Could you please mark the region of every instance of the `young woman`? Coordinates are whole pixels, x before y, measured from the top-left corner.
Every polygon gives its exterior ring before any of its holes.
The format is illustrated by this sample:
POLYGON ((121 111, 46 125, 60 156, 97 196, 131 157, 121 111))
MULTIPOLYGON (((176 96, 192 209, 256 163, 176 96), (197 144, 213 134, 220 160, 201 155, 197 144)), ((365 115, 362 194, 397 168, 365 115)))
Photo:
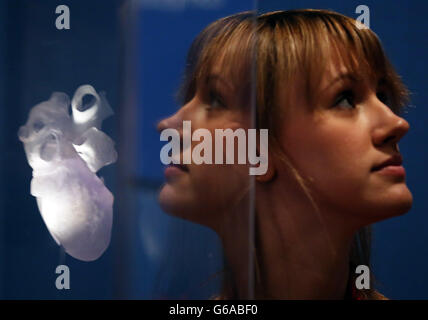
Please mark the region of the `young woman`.
POLYGON ((207 27, 196 39, 190 51, 183 89, 183 107, 174 115, 160 122, 159 129, 176 128, 182 135, 183 120, 191 120, 192 130, 205 127, 215 136, 214 129, 269 129, 268 169, 262 176, 248 176, 248 165, 237 164, 219 165, 195 164, 171 166, 166 169, 166 182, 160 193, 159 200, 165 211, 212 228, 221 238, 229 271, 221 298, 315 299, 376 299, 384 297, 372 289, 360 290, 355 289, 355 267, 360 264, 369 265, 369 224, 407 212, 412 204, 412 196, 406 184, 398 142, 409 129, 409 125, 399 114, 407 99, 407 91, 387 59, 376 35, 352 19, 331 11, 309 9, 274 12, 256 16, 251 13, 242 13, 219 20, 207 27))

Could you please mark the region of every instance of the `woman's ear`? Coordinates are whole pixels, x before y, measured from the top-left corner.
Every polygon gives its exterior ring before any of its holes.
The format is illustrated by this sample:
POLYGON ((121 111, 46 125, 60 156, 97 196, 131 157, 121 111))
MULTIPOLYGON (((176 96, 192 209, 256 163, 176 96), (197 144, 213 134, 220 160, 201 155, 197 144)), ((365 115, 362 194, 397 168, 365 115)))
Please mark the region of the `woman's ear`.
POLYGON ((270 150, 268 153, 268 163, 266 171, 264 174, 258 175, 256 177, 257 182, 264 183, 270 182, 275 178, 276 174, 276 170, 274 158, 274 155, 273 155, 270 150))

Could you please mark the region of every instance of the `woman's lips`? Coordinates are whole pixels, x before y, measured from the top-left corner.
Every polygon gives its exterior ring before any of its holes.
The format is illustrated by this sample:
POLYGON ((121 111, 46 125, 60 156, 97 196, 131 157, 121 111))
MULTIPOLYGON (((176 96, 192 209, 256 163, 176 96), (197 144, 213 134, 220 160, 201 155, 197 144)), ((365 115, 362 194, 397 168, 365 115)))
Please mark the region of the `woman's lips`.
POLYGON ((186 173, 189 171, 186 165, 171 164, 167 166, 165 170, 165 177, 168 179, 186 173))
POLYGON ((374 171, 379 173, 379 174, 395 176, 401 177, 405 177, 406 173, 404 167, 400 165, 399 166, 395 165, 389 165, 374 171))
POLYGON ((381 174, 388 175, 396 176, 405 177, 405 170, 403 166, 402 165, 402 158, 400 154, 396 154, 384 161, 380 164, 372 168, 372 172, 377 172, 381 174))

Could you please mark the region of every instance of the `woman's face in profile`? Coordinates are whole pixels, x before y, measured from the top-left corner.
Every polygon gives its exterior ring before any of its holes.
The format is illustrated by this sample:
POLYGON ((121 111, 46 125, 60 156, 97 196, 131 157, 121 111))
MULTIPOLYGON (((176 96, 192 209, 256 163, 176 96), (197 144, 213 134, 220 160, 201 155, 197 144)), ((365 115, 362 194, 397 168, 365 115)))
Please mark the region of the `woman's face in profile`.
MULTIPOLYGON (((305 97, 303 86, 296 85, 288 101, 280 97, 280 104, 284 113, 281 121, 278 140, 289 158, 300 174, 310 181, 313 196, 321 210, 345 217, 356 228, 389 217, 404 213, 411 208, 412 196, 405 182, 405 175, 400 165, 398 142, 408 131, 409 125, 404 119, 396 115, 388 106, 388 88, 384 87, 381 80, 360 79, 345 68, 343 64, 333 62, 338 59, 332 59, 321 81, 314 105, 310 105, 305 97)), ((235 152, 235 164, 190 164, 166 174, 166 182, 160 193, 159 200, 165 211, 208 226, 213 226, 223 221, 221 214, 240 202, 248 192, 250 179, 247 165, 237 165, 235 152)), ((249 129, 251 116, 243 107, 244 103, 239 90, 218 70, 213 69, 206 82, 199 84, 195 96, 175 114, 159 123, 159 130, 174 128, 182 134, 183 121, 191 120, 192 131, 201 128, 208 129, 214 139, 216 129, 249 129)), ((192 148, 199 143, 192 141, 192 148)))
POLYGON ((395 114, 388 106, 388 89, 382 86, 382 78, 372 82, 367 79, 359 79, 345 68, 343 64, 332 62, 338 59, 331 61, 321 81, 314 105, 309 105, 302 90, 296 89, 292 95, 288 110, 285 115, 281 130, 280 142, 292 162, 302 174, 311 182, 313 193, 319 206, 334 214, 346 215, 350 222, 361 226, 388 217, 404 213, 410 209, 412 202, 412 196, 406 185, 405 176, 401 167, 397 142, 407 133, 409 126, 408 122, 395 114), (391 161, 389 166, 385 166, 385 161, 391 161))
MULTIPOLYGON (((250 121, 250 115, 242 111, 242 102, 240 96, 226 76, 214 68, 204 82, 198 84, 195 96, 178 110, 174 115, 161 121, 158 126, 158 130, 173 128, 178 130, 183 139, 183 121, 191 121, 191 129, 192 133, 197 129, 205 128, 211 133, 213 164, 193 164, 183 165, 178 168, 167 167, 165 174, 166 183, 162 187, 159 197, 160 204, 165 211, 204 225, 212 226, 221 220, 221 213, 232 207, 244 198, 248 191, 249 185, 248 165, 238 164, 236 141, 235 142, 235 164, 214 164, 215 142, 215 129, 234 129, 242 128, 247 132, 250 121)), ((192 141, 192 151, 197 144, 201 141, 192 141)), ((224 139, 223 154, 226 151, 224 139)), ((181 148, 181 164, 183 158, 181 148)))

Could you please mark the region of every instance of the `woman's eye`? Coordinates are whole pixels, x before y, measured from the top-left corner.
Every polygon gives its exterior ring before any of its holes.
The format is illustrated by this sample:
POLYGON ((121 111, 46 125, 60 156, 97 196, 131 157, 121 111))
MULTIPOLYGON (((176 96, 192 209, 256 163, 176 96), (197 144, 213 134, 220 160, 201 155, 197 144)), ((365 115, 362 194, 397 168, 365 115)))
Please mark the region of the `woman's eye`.
POLYGON ((334 107, 349 108, 355 108, 355 98, 353 92, 349 90, 342 92, 337 98, 335 101, 334 106, 334 107))
POLYGON ((222 98, 216 91, 211 90, 209 93, 209 107, 210 109, 225 108, 226 106, 223 99, 222 98))
POLYGON ((33 123, 33 128, 36 133, 43 129, 45 126, 45 125, 42 121, 38 120, 33 123))

